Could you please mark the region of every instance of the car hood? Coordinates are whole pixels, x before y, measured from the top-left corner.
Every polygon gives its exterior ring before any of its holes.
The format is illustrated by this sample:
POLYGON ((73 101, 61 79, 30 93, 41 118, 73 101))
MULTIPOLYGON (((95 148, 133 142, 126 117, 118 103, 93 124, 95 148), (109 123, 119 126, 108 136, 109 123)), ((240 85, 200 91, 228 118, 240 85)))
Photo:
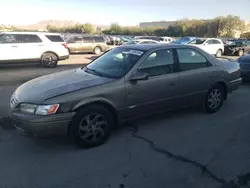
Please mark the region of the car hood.
POLYGON ((80 68, 75 70, 70 70, 52 74, 36 78, 25 83, 16 89, 15 93, 13 95, 19 103, 23 102, 32 103, 40 103, 47 99, 60 95, 74 91, 94 86, 102 84, 113 81, 114 79, 102 77, 90 74, 80 68))

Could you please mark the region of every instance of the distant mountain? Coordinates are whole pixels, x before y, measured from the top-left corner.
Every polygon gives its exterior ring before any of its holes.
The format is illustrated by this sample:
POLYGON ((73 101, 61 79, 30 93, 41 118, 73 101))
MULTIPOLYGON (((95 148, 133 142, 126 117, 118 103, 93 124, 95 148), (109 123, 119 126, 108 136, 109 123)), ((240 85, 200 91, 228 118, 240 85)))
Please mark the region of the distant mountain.
MULTIPOLYGON (((60 27, 66 27, 73 26, 77 24, 82 24, 79 22, 67 20, 44 20, 42 21, 41 21, 35 24, 25 25, 16 26, 17 28, 29 30, 46 30, 47 25, 55 26, 60 27)), ((99 27, 103 29, 105 29, 109 27, 110 26, 104 25, 95 25, 93 26, 99 27)))

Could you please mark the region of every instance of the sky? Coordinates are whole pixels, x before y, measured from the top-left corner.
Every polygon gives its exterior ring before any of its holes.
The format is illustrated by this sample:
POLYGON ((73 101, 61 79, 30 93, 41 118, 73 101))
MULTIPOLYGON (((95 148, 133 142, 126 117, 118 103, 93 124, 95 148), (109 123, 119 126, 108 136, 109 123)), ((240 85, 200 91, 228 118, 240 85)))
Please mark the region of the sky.
POLYGON ((118 23, 121 25, 137 25, 141 22, 154 21, 172 21, 184 18, 195 19, 209 19, 218 16, 222 16, 230 14, 238 16, 247 21, 250 21, 250 0, 0 0, 0 24, 22 25, 33 24, 43 20, 70 20, 85 23, 108 25, 112 23, 118 23))

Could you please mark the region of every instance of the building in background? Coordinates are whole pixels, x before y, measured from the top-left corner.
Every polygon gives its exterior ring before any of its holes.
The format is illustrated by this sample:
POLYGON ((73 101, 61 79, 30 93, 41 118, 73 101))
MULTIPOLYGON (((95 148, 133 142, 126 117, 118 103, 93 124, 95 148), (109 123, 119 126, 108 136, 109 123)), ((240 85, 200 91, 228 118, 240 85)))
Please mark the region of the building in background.
POLYGON ((177 21, 161 21, 157 22, 157 21, 155 22, 141 22, 139 25, 140 29, 141 28, 156 27, 163 28, 167 29, 170 25, 173 25, 177 23, 177 21))

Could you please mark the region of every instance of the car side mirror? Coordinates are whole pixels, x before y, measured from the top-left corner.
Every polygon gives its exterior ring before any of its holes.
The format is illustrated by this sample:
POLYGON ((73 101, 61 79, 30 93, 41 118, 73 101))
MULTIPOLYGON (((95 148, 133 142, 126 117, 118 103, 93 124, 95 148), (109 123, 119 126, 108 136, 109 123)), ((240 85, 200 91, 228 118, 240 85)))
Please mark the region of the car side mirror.
POLYGON ((148 77, 148 73, 142 72, 137 72, 131 76, 130 81, 136 81, 143 80, 147 80, 149 76, 148 77))
POLYGON ((204 46, 207 46, 208 44, 209 43, 204 43, 204 46))

